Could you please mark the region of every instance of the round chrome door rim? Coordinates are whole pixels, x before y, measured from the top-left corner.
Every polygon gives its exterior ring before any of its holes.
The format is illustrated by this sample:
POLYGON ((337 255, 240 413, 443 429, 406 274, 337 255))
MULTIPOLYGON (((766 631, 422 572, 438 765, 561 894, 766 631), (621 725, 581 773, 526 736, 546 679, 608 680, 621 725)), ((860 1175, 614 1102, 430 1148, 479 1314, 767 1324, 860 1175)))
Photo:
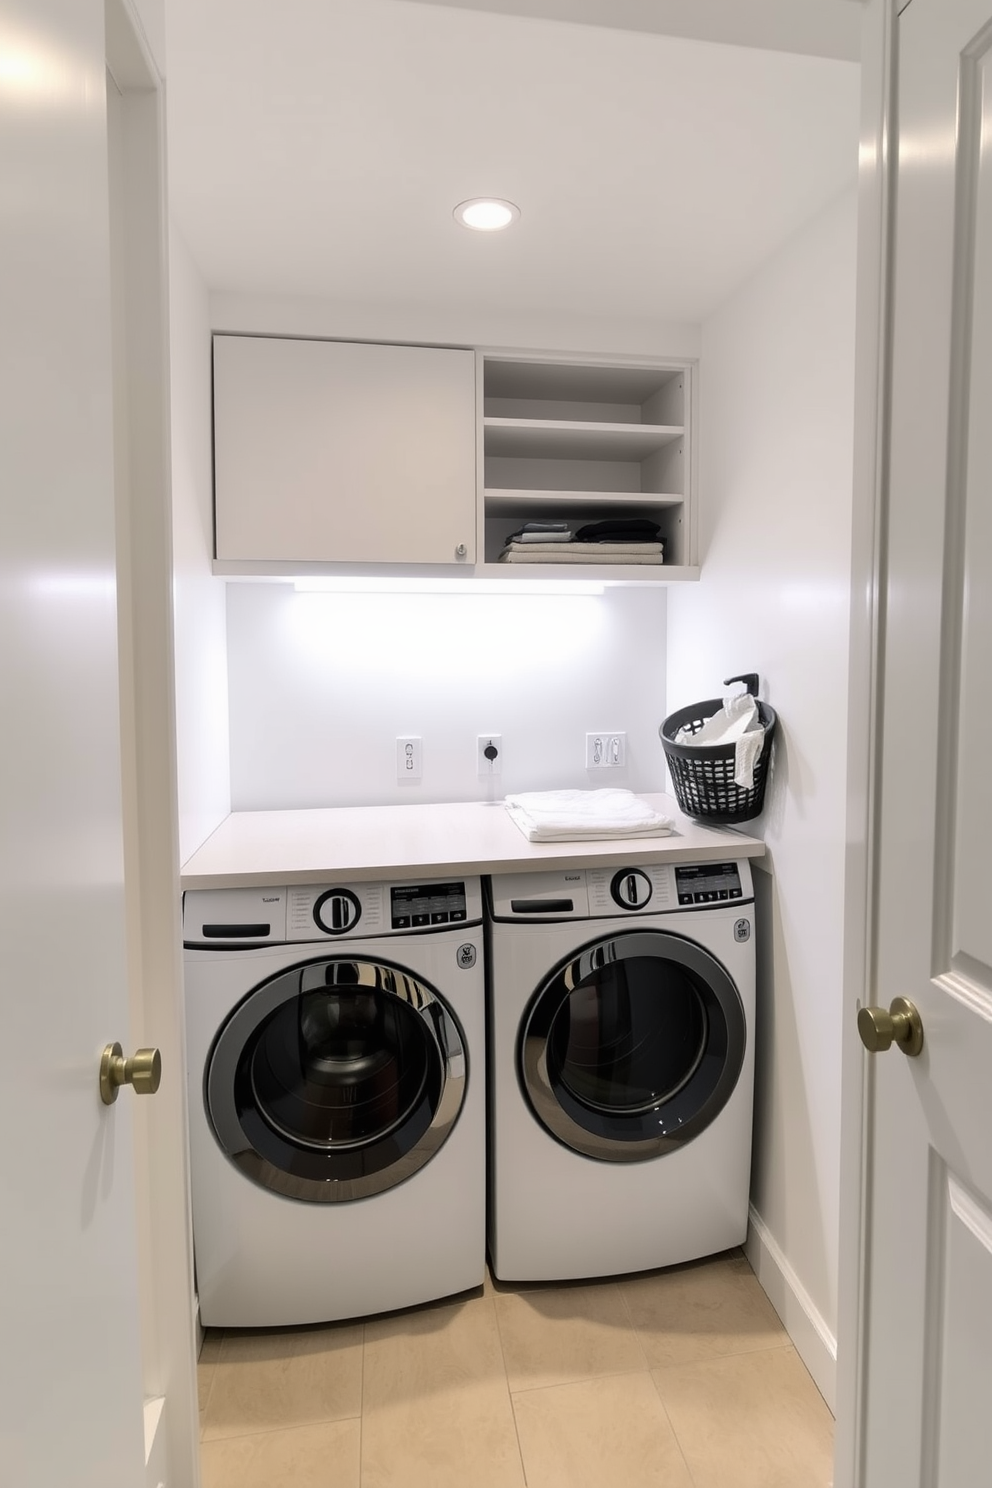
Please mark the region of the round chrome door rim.
MULTIPOLYGON (((214 1040, 204 1070, 203 1095, 206 1117, 222 1150, 248 1180, 273 1193, 306 1202, 330 1203, 347 1202, 381 1193, 405 1181, 432 1159, 449 1135, 461 1110, 467 1085, 468 1058, 462 1034, 453 1013, 427 985, 405 968, 372 958, 327 956, 287 968, 249 992, 228 1016, 214 1040), (329 1173, 325 1178, 311 1178, 287 1171, 256 1150, 241 1125, 234 1099, 235 1079, 241 1057, 256 1030, 287 1000, 287 981, 314 967, 347 964, 359 972, 353 985, 370 988, 383 995, 401 998, 427 1025, 429 1039, 436 1049, 442 1073, 442 1090, 431 1120, 414 1147, 388 1166, 356 1177, 336 1179, 330 1171, 334 1152, 327 1152, 329 1173)), ((344 1143, 337 1149, 343 1156, 375 1143, 344 1143)), ((318 1150, 282 1136, 286 1146, 320 1155, 318 1150)), ((384 1141, 403 1124, 399 1123, 376 1136, 376 1143, 384 1141)), ((266 1117, 259 1116, 274 1131, 266 1117)))
MULTIPOLYGON (((537 1120, 557 1140, 580 1155, 611 1162, 638 1162, 663 1156, 697 1137, 720 1114, 736 1087, 744 1061, 747 1031, 743 1006, 734 983, 722 964, 695 942, 667 932, 643 930, 602 937, 572 955, 551 972, 531 1000, 521 1023, 517 1054, 518 1079, 537 1120), (669 961, 697 975, 707 992, 704 1004, 711 1026, 714 1012, 721 1014, 726 1033, 726 1055, 716 1078, 691 1116, 674 1130, 650 1135, 622 1135, 625 1122, 631 1129, 638 1118, 663 1109, 691 1086, 707 1054, 704 1047, 687 1076, 661 1101, 637 1111, 613 1110, 611 1121, 615 1134, 607 1136, 580 1123, 563 1107, 548 1065, 548 1040, 556 1017, 570 995, 608 964, 637 956, 669 961)), ((575 1107, 594 1112, 593 1105, 580 1099, 565 1087, 575 1107)))

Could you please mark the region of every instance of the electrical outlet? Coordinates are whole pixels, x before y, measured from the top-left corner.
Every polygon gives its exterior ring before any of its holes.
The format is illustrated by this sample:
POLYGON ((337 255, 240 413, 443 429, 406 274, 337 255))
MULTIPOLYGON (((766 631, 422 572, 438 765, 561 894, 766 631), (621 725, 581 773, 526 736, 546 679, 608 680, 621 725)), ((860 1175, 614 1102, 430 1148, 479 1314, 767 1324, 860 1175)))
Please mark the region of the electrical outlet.
POLYGON ((502 745, 501 736, 497 734, 480 734, 477 738, 477 767, 479 776, 487 777, 501 774, 502 758, 502 745))
POLYGON ((622 731, 602 731, 586 734, 586 755, 585 760, 587 769, 616 768, 626 766, 626 733, 622 731))
POLYGON ((422 776, 422 738, 418 736, 405 736, 396 738, 396 764, 397 780, 400 783, 419 782, 422 776))

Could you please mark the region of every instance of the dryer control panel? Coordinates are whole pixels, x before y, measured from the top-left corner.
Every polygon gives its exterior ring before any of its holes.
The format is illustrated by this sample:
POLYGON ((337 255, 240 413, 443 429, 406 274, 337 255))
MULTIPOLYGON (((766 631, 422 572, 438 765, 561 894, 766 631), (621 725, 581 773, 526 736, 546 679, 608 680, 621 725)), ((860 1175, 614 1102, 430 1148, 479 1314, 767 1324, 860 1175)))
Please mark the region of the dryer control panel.
POLYGON ((548 920, 632 917, 642 913, 656 914, 688 909, 711 910, 751 900, 754 892, 748 860, 729 860, 717 863, 617 865, 583 869, 515 873, 492 876, 489 893, 494 920, 548 920))

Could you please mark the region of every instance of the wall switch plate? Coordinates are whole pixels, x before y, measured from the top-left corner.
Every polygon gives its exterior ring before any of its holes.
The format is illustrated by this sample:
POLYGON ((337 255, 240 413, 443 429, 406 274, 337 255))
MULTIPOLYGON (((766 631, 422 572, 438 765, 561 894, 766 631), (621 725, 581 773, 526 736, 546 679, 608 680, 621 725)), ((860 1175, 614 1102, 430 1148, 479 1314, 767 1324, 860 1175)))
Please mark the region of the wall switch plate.
POLYGON ((405 736, 396 738, 396 770, 398 783, 419 782, 422 777, 422 738, 418 736, 405 736))
POLYGON ((618 768, 626 765, 626 731, 602 731, 586 734, 586 752, 585 761, 587 769, 618 768))
POLYGON ((479 777, 485 777, 500 775, 502 765, 502 743, 500 734, 480 734, 477 738, 477 766, 479 777))

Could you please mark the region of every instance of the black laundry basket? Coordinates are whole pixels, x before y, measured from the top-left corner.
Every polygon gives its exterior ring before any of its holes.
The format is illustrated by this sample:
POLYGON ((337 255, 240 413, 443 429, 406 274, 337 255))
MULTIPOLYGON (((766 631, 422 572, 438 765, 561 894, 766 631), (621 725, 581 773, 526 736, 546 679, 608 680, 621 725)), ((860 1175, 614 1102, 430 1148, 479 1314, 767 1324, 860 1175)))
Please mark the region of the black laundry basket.
MULTIPOLYGON (((723 698, 705 700, 676 711, 665 719, 659 730, 679 806, 685 815, 716 824, 734 824, 752 819, 762 812, 770 760, 772 739, 777 721, 775 711, 757 699, 758 717, 764 731, 764 743, 753 770, 753 786, 745 790, 735 783, 735 744, 702 746, 674 742, 679 731, 687 727, 697 733, 709 719, 723 708, 723 698)), ((749 693, 756 697, 759 681, 758 674, 747 674, 725 680, 724 686, 736 681, 744 682, 749 693)))

